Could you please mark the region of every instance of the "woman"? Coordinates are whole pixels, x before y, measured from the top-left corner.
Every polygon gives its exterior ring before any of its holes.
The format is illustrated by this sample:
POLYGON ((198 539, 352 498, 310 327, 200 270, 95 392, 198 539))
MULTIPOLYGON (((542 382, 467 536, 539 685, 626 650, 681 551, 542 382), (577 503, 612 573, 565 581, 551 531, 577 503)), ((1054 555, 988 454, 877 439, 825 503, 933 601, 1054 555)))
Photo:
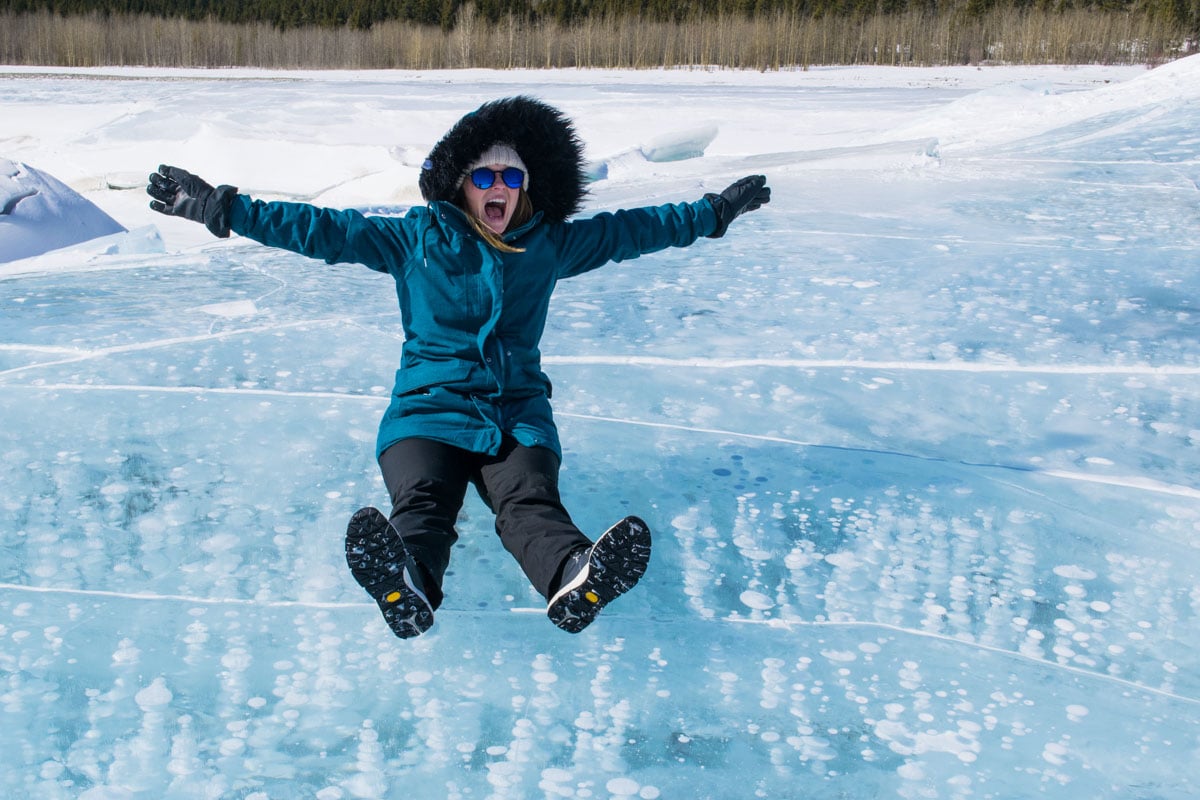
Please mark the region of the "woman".
POLYGON ((406 339, 390 404, 380 425, 376 452, 392 505, 390 518, 371 507, 355 512, 347 530, 346 553, 352 574, 378 604, 391 630, 402 639, 422 634, 432 625, 456 533, 455 523, 470 483, 495 514, 496 533, 547 602, 549 619, 568 632, 582 631, 605 605, 632 587, 647 569, 651 533, 643 520, 627 516, 592 543, 574 524, 561 502, 557 483, 562 452, 550 408, 551 383, 541 369, 539 345, 555 283, 613 262, 723 234, 734 217, 770 201, 764 176, 751 176, 696 202, 602 213, 586 220, 570 221, 585 196, 582 146, 569 120, 554 108, 526 96, 491 101, 461 119, 434 147, 419 176, 426 204, 399 218, 365 216, 357 211, 324 209, 303 204, 255 201, 229 186, 214 187, 184 170, 163 165, 150 179, 151 209, 204 223, 217 237, 237 233, 263 243, 335 263, 358 262, 394 277, 406 339))

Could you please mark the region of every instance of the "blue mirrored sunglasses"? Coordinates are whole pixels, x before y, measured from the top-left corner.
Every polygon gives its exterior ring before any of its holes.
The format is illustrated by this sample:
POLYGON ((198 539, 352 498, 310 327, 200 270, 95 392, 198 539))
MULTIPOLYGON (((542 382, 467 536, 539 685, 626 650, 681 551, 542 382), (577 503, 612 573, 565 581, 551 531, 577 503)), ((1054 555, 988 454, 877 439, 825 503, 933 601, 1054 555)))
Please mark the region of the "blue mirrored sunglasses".
POLYGON ((495 181, 495 176, 498 174, 505 185, 510 188, 517 189, 522 187, 525 176, 524 170, 514 167, 507 167, 501 171, 492 170, 486 167, 481 167, 472 171, 470 175, 472 182, 477 188, 484 190, 492 187, 495 181))

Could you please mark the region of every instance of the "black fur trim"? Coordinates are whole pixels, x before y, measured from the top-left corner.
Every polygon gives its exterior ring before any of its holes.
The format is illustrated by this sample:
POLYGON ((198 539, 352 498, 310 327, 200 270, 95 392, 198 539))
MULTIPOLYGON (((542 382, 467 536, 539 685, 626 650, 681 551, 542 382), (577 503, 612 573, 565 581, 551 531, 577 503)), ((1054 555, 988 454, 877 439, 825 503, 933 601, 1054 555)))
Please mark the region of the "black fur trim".
POLYGON ((426 201, 455 201, 460 180, 469 166, 494 143, 510 144, 526 164, 529 175, 528 195, 534 210, 543 212, 549 222, 562 222, 580 210, 586 193, 583 154, 583 147, 570 120, 557 109, 528 96, 517 96, 489 102, 460 119, 434 147, 421 172, 419 186, 426 201))

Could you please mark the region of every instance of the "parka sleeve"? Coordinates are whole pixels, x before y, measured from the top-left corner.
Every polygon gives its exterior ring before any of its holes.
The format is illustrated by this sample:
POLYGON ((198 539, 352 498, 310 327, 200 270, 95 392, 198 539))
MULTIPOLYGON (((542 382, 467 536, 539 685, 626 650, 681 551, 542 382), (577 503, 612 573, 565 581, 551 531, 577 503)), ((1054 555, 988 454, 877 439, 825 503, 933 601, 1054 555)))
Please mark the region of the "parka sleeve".
POLYGON ((567 278, 587 272, 610 262, 619 262, 672 247, 685 247, 716 229, 717 221, 714 209, 706 198, 695 202, 605 212, 588 219, 569 222, 561 226, 562 239, 559 245, 559 278, 567 278))
POLYGON ((358 263, 378 271, 387 272, 392 265, 402 263, 415 246, 414 236, 403 220, 386 217, 369 217, 357 211, 328 209, 301 203, 259 201, 239 194, 231 207, 230 224, 232 231, 261 243, 323 260, 329 263, 358 263))

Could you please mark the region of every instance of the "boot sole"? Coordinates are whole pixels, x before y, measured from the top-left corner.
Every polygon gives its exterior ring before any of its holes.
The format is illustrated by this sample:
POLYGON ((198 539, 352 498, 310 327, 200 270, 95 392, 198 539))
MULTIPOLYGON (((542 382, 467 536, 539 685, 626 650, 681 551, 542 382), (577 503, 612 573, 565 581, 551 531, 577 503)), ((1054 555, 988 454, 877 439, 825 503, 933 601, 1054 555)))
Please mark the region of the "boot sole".
POLYGON ((643 520, 630 516, 616 523, 593 544, 587 564, 573 580, 558 591, 548 604, 547 613, 554 625, 570 633, 578 633, 588 626, 608 603, 631 589, 645 572, 649 561, 651 546, 651 532, 643 520))
POLYGON ((428 630, 433 624, 433 610, 412 571, 416 568, 403 543, 402 539, 381 512, 373 508, 364 508, 354 514, 348 526, 346 537, 346 557, 350 570, 357 581, 377 603, 385 621, 396 636, 405 639, 417 636, 428 630))

